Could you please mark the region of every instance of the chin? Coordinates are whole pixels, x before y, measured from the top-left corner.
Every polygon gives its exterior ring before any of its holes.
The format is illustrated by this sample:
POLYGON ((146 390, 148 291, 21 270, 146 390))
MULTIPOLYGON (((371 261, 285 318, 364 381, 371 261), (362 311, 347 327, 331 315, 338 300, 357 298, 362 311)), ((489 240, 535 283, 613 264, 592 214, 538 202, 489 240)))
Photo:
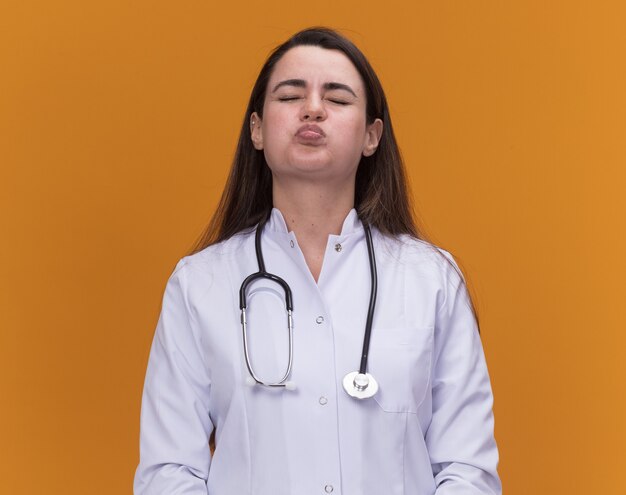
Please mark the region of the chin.
POLYGON ((313 152, 309 153, 304 153, 298 153, 297 155, 291 156, 285 161, 286 165, 280 168, 291 170, 299 170, 305 172, 310 172, 327 170, 333 168, 333 162, 327 153, 317 153, 313 152))

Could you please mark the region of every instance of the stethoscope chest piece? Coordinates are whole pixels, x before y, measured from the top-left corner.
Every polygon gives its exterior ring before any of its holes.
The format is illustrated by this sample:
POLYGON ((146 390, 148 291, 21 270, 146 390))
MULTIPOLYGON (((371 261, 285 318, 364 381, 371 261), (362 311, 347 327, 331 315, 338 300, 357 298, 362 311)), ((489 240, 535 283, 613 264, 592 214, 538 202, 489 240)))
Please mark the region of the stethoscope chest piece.
POLYGON ((363 374, 357 371, 346 374, 343 380, 343 386, 347 394, 356 399, 365 399, 370 398, 376 394, 378 390, 378 383, 371 374, 367 373, 363 374))

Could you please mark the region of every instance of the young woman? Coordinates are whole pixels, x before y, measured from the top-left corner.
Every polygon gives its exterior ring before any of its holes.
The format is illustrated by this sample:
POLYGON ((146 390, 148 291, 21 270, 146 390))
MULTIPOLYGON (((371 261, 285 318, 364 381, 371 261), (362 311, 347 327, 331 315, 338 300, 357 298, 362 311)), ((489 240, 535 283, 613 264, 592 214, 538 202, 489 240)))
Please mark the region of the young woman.
POLYGON ((450 254, 422 240, 413 222, 401 161, 382 87, 366 58, 350 41, 332 30, 315 28, 296 33, 269 56, 253 88, 231 173, 218 210, 194 253, 182 259, 168 282, 148 364, 141 414, 141 457, 134 482, 135 494, 283 495, 327 493, 353 495, 437 495, 501 494, 501 484, 497 473, 498 453, 493 433, 492 392, 477 325, 464 282, 450 254), (208 445, 214 436, 214 452, 208 445))

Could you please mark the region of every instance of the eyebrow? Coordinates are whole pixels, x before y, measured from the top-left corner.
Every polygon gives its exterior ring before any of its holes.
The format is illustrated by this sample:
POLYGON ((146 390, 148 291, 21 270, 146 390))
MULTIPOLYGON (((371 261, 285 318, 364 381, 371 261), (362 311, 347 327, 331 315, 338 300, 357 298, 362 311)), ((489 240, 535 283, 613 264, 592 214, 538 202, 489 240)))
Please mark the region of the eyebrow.
MULTIPOLYGON (((302 88, 306 88, 306 81, 302 79, 289 79, 280 82, 273 88, 272 93, 276 92, 280 87, 284 86, 288 86, 302 88)), ((328 82, 323 84, 323 89, 328 90, 343 90, 348 92, 356 98, 357 96, 355 92, 347 85, 342 83, 334 82, 328 82)))

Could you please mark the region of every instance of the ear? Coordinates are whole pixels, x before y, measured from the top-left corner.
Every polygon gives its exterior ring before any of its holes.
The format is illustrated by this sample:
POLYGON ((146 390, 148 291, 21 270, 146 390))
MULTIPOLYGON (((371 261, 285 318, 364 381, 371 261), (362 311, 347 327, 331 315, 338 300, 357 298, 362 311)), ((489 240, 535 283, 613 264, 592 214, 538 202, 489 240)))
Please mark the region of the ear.
POLYGON ((256 150, 263 150, 263 146, 262 125, 262 120, 256 112, 252 112, 250 119, 250 125, 251 137, 253 145, 256 150))
POLYGON ((367 126, 366 131, 366 137, 363 149, 363 155, 367 157, 372 155, 376 150, 380 141, 382 135, 383 129, 383 123, 381 119, 375 119, 375 121, 367 126))

